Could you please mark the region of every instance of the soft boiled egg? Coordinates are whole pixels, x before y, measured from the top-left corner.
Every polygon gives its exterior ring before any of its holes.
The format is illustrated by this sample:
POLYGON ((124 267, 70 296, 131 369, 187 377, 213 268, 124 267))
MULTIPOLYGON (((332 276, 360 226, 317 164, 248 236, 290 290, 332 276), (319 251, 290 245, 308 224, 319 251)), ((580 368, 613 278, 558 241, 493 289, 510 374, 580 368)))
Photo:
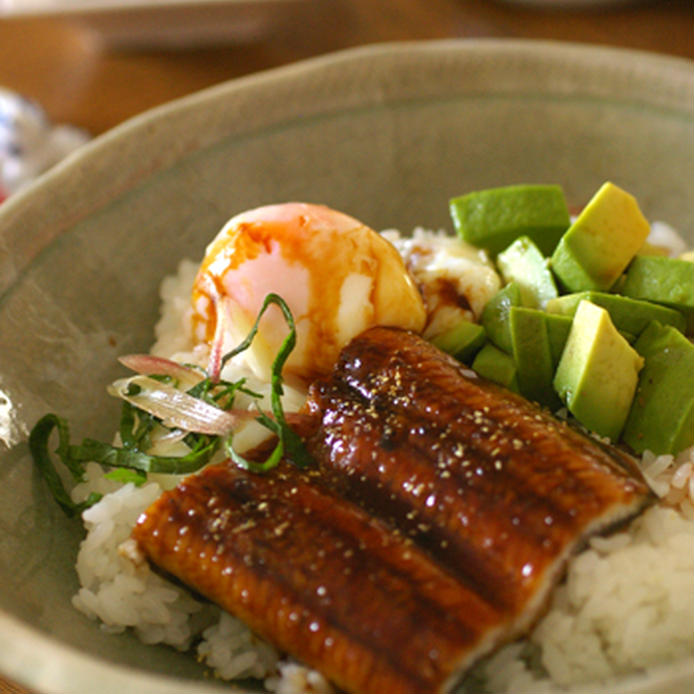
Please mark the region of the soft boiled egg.
MULTIPOLYGON (((291 310, 297 328, 297 343, 284 368, 285 377, 305 383, 330 371, 342 347, 363 330, 375 325, 400 327, 420 332, 426 323, 426 312, 422 298, 396 249, 378 233, 354 218, 324 206, 293 202, 260 207, 244 212, 229 220, 209 246, 194 283, 192 298, 193 333, 196 340, 215 344, 212 350, 227 352, 247 337, 268 293, 275 293, 282 297, 291 310)), ((272 304, 261 320, 258 332, 244 359, 259 378, 269 378, 272 363, 289 330, 278 307, 272 304)))

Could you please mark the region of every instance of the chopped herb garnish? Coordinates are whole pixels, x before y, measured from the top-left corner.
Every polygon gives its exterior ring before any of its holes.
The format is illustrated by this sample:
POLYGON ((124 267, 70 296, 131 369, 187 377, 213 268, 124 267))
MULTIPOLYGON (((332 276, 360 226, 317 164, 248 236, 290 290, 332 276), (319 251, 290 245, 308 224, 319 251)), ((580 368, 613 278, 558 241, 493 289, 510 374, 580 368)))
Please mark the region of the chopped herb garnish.
POLYGON ((134 450, 147 450, 150 446, 149 434, 155 425, 156 421, 152 415, 136 408, 128 402, 124 402, 122 406, 119 431, 121 440, 124 448, 134 450))
POLYGON ((140 471, 126 468, 115 468, 104 475, 107 479, 125 484, 128 483, 132 483, 136 486, 140 486, 145 483, 147 479, 146 474, 140 471))
POLYGON ((47 414, 38 421, 32 430, 29 437, 29 449, 37 466, 48 486, 54 498, 68 516, 72 517, 95 503, 101 498, 100 494, 93 493, 82 503, 74 503, 66 490, 48 451, 48 442, 53 430, 57 429, 59 441, 56 453, 65 466, 69 470, 74 481, 79 482, 83 481, 85 469, 83 463, 72 459, 69 453, 69 429, 66 421, 54 414, 47 414))
POLYGON ((282 298, 272 292, 267 295, 253 326, 246 339, 222 358, 222 368, 231 358, 247 349, 256 335, 261 318, 270 305, 275 304, 280 308, 290 330, 273 362, 271 369, 271 409, 274 416, 274 421, 264 413, 260 413, 258 421, 278 435, 278 444, 265 462, 261 463, 249 461, 232 451, 231 438, 227 442, 227 449, 233 461, 252 471, 263 472, 277 465, 285 454, 296 466, 305 467, 310 464, 311 459, 300 438, 287 424, 281 402, 283 392, 282 379, 282 369, 296 343, 296 329, 293 317, 289 308, 282 298))
MULTIPOLYGON (((32 456, 55 499, 69 516, 77 514, 97 502, 102 496, 95 493, 80 504, 73 502, 65 488, 48 449, 50 437, 55 429, 58 434, 58 445, 55 452, 76 483, 84 480, 85 463, 93 461, 112 468, 106 475, 111 480, 141 484, 145 482, 147 473, 184 474, 195 472, 204 466, 221 445, 236 464, 254 472, 265 472, 276 466, 284 456, 301 468, 312 462, 301 439, 287 424, 281 401, 283 390, 282 369, 296 343, 296 327, 290 310, 282 298, 275 294, 268 294, 247 338, 222 358, 222 367, 232 358, 249 348, 258 330, 259 321, 269 306, 275 304, 280 308, 290 330, 273 362, 271 370, 271 416, 259 409, 256 420, 275 434, 279 440, 265 462, 248 460, 232 449, 233 434, 215 435, 208 433, 188 432, 182 439, 191 451, 182 456, 161 456, 148 454, 155 429, 164 425, 159 417, 126 400, 122 406, 119 428, 121 446, 116 446, 86 437, 79 445, 71 445, 67 421, 54 414, 48 414, 39 420, 30 433, 29 445, 32 456)), ((262 396, 246 387, 244 378, 234 382, 214 380, 206 373, 205 378, 187 390, 186 394, 223 411, 231 410, 236 393, 244 393, 259 400, 262 396)), ((175 378, 159 374, 149 377, 170 388, 178 384, 175 378)), ((129 383, 125 395, 131 397, 139 394, 142 388, 136 383, 129 383)))
POLYGON ((74 460, 85 462, 94 461, 106 466, 120 468, 129 468, 147 473, 186 474, 197 471, 210 459, 218 444, 218 438, 202 435, 195 437, 195 446, 188 454, 181 456, 162 456, 150 455, 138 449, 130 449, 118 447, 86 437, 80 445, 69 446, 70 454, 74 460))

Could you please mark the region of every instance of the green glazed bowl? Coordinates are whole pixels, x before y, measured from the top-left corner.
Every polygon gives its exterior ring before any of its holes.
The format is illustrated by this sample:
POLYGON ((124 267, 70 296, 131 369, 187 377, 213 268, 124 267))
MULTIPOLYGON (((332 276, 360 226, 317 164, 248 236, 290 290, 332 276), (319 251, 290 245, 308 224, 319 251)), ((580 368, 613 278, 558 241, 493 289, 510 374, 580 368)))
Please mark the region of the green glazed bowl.
MULTIPOLYGON (((40 693, 164 694, 230 691, 204 677, 194 658, 165 647, 143 647, 132 634, 109 635, 72 608, 70 601, 78 586, 74 563, 82 532, 80 521, 66 519, 35 473, 26 444, 28 430, 44 412, 58 412, 70 420, 75 436, 111 437, 118 405, 105 395, 105 385, 117 375, 116 356, 149 348, 158 311, 158 285, 183 257, 200 258, 207 243, 232 214, 261 204, 291 200, 325 203, 358 218, 374 228, 450 227, 448 198, 476 188, 525 182, 560 183, 571 204, 581 205, 608 178, 635 195, 648 218, 667 221, 694 240, 694 69, 689 61, 615 49, 555 43, 483 40, 393 44, 347 51, 230 82, 145 113, 88 144, 0 208, 0 672, 40 693)), ((693 690, 691 660, 610 688, 610 693, 677 694, 693 690)), ((602 692, 597 684, 585 691, 602 692)))

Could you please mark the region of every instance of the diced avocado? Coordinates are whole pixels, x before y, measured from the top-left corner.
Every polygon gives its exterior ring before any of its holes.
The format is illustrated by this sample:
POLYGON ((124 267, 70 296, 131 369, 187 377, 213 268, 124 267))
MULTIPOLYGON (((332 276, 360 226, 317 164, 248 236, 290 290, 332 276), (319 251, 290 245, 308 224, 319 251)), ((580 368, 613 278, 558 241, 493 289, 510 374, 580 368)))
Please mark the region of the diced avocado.
POLYGON ((483 326, 463 319, 459 323, 442 333, 436 336, 431 340, 433 344, 443 351, 455 357, 463 363, 469 364, 476 354, 486 342, 486 334, 483 326))
POLYGON ((646 361, 640 374, 634 400, 623 433, 623 439, 638 453, 648 450, 656 454, 676 454, 694 443, 694 346, 680 333, 672 327, 653 322, 644 331, 635 344, 635 348, 646 361))
POLYGON ((587 291, 565 295, 551 300, 545 305, 548 313, 570 316, 574 315, 579 304, 582 300, 586 300, 607 310, 613 323, 618 330, 637 336, 654 320, 673 326, 679 330, 684 331, 685 321, 681 313, 674 309, 647 301, 643 301, 605 292, 587 291))
POLYGON ((571 329, 573 318, 568 316, 559 315, 544 313, 548 336, 553 365, 555 369, 558 365, 571 329))
POLYGON ((561 403, 553 387, 554 363, 552 357, 545 313, 535 309, 519 307, 512 307, 510 311, 510 326, 514 360, 516 365, 519 391, 524 397, 556 410, 561 403))
POLYGON ((617 441, 629 413, 643 359, 617 331, 606 310, 587 301, 581 301, 575 314, 567 342, 554 377, 555 389, 570 411, 587 429, 617 441))
POLYGON ((548 261, 529 237, 524 236, 517 239, 507 248, 497 256, 497 266, 506 283, 515 282, 520 290, 521 305, 531 308, 544 308, 548 301, 558 296, 557 288, 552 274, 548 266, 548 261))
POLYGON ((686 260, 659 256, 645 256, 637 255, 628 268, 620 291, 627 296, 659 303, 679 310, 685 318, 687 334, 692 334, 694 325, 694 265, 686 260))
POLYGON ((487 343, 478 353, 472 364, 472 369, 481 376, 501 385, 515 392, 518 392, 518 385, 516 367, 513 358, 490 343, 487 343))
POLYGON ((456 231, 466 242, 485 249, 492 255, 496 255, 520 236, 529 236, 545 255, 551 255, 559 239, 569 226, 570 220, 566 201, 561 187, 557 185, 545 185, 529 184, 501 187, 471 192, 450 200, 450 212, 456 231))
POLYGON ((621 292, 626 296, 646 300, 680 308, 694 308, 694 264, 685 260, 661 256, 647 256, 637 255, 629 266, 621 292))
POLYGON ((551 268, 564 287, 571 292, 587 290, 607 290, 615 283, 644 242, 650 231, 649 223, 642 214, 634 197, 610 182, 606 182, 592 198, 560 240, 551 258, 551 268))
POLYGON ((511 306, 520 306, 520 291, 517 283, 511 282, 499 291, 486 305, 481 316, 481 322, 485 329, 488 339, 501 349, 510 354, 512 350, 509 323, 509 314, 511 306))

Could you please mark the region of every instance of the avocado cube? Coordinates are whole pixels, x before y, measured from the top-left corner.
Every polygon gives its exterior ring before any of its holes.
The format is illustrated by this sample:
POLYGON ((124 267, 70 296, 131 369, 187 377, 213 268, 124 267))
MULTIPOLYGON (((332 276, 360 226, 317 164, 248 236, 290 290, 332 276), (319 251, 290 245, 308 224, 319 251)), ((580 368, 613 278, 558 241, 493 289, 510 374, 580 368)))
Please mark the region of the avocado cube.
POLYGON ((574 315, 579 304, 582 300, 586 300, 607 310, 614 325, 622 332, 637 336, 654 320, 673 326, 679 330, 684 331, 685 321, 681 313, 674 309, 647 301, 644 301, 605 292, 586 291, 565 295, 548 301, 546 308, 548 313, 570 316, 574 315))
POLYGON ((544 308, 548 301, 558 296, 557 288, 552 274, 548 266, 548 261, 529 237, 525 236, 519 238, 497 256, 497 266, 502 276, 506 282, 515 282, 520 289, 521 305, 531 308, 544 308))
POLYGON ((640 374, 634 400, 624 430, 623 439, 637 454, 649 450, 656 454, 676 454, 694 444, 694 345, 679 332, 670 326, 666 326, 654 321, 643 332, 633 347, 645 358, 645 364, 640 374))
POLYGON ((567 316, 543 313, 546 325, 553 365, 555 369, 558 365, 571 329, 574 318, 567 316))
POLYGON ((481 316, 481 322, 485 329, 488 339, 502 350, 510 354, 512 350, 509 321, 509 314, 511 306, 520 306, 521 302, 520 295, 520 289, 516 283, 511 282, 500 290, 486 305, 481 316))
POLYGON ((570 223, 569 213, 562 189, 558 185, 524 184, 474 191, 450 200, 450 213, 456 230, 463 240, 478 247, 484 248, 493 256, 509 246, 519 236, 529 236, 545 255, 550 255, 570 223))
POLYGON ((460 361, 464 363, 469 364, 476 354, 486 342, 486 334, 483 326, 463 319, 455 325, 449 329, 432 338, 431 342, 441 350, 455 357, 460 361))
POLYGON ((473 362, 472 369, 480 375, 517 393, 518 393, 518 385, 516 367, 514 360, 510 355, 502 351, 490 343, 487 343, 478 353, 473 362))
POLYGON ((562 404, 553 388, 554 363, 552 357, 545 313, 539 310, 514 306, 510 311, 510 327, 514 361, 516 365, 519 391, 524 397, 556 410, 562 404))
POLYGON ((619 439, 630 409, 643 359, 618 332, 605 309, 584 300, 578 306, 566 344, 554 377, 554 388, 571 413, 588 429, 615 442, 619 439))
POLYGON ((570 292, 589 290, 605 291, 613 286, 649 235, 650 225, 641 212, 634 197, 610 182, 606 182, 592 198, 560 240, 551 258, 551 268, 563 286, 570 292))
POLYGON ((692 334, 694 326, 694 264, 686 260, 660 256, 645 256, 637 255, 628 268, 621 291, 625 296, 656 302, 678 310, 684 315, 686 325, 684 329, 688 335, 692 334))
POLYGON ((646 300, 680 308, 694 308, 694 264, 685 260, 661 256, 653 256, 637 255, 627 269, 625 280, 621 290, 625 296, 646 300))

